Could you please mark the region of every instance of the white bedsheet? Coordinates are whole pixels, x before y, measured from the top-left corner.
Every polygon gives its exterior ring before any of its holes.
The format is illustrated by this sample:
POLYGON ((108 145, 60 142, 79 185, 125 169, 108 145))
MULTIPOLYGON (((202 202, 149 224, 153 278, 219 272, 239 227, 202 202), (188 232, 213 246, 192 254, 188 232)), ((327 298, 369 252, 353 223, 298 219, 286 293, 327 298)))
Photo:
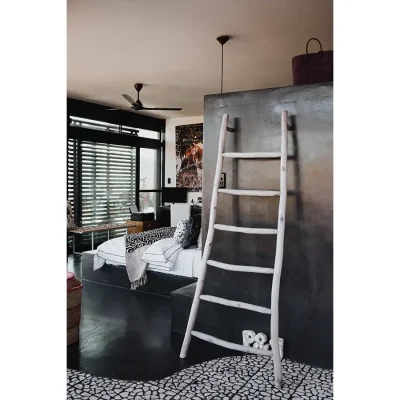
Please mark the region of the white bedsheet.
POLYGON ((143 261, 153 266, 164 267, 168 269, 168 270, 172 270, 179 254, 184 248, 179 244, 174 243, 174 238, 167 238, 158 241, 150 245, 150 246, 145 252, 141 259, 143 261))
MULTIPOLYGON (((180 251, 171 270, 168 268, 148 263, 147 269, 149 270, 178 275, 192 277, 199 277, 201 258, 201 250, 196 247, 185 249, 180 251)), ((98 246, 97 253, 94 258, 94 270, 101 268, 104 264, 106 262, 113 265, 122 265, 126 266, 125 257, 125 235, 120 237, 107 241, 98 246)), ((139 261, 150 246, 143 246, 135 251, 139 261)))

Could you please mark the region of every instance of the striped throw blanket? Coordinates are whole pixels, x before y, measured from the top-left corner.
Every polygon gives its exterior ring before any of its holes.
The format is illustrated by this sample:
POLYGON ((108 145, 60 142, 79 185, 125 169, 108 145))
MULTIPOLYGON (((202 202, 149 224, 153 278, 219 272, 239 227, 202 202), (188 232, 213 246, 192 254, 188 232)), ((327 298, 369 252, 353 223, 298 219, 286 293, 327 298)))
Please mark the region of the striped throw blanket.
POLYGON ((164 227, 143 232, 126 235, 125 247, 126 251, 125 256, 127 272, 131 282, 131 289, 134 290, 147 283, 147 272, 146 274, 147 263, 141 260, 144 253, 150 245, 160 240, 173 237, 176 229, 175 227, 164 227))

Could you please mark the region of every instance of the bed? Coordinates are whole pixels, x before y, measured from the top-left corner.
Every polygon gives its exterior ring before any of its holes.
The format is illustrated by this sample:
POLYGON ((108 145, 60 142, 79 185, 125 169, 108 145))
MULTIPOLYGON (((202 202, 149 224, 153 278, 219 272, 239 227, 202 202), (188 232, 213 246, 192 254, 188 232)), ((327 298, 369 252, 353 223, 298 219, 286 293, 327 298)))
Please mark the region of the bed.
MULTIPOLYGON (((146 271, 152 271, 193 278, 198 278, 200 270, 202 252, 201 247, 201 238, 200 234, 197 244, 186 249, 180 248, 172 243, 173 238, 163 239, 152 244, 139 247, 132 253, 134 257, 133 262, 134 265, 142 265, 146 271), (151 250, 157 249, 162 243, 164 245, 159 248, 160 253, 165 253, 166 248, 171 249, 170 252, 174 253, 173 262, 169 267, 155 261, 149 262, 142 261, 142 258, 148 259, 155 256, 151 255, 151 250), (150 256, 146 254, 150 251, 150 256)), ((124 266, 133 289, 143 284, 144 282, 134 286, 136 280, 135 271, 128 267, 126 261, 126 239, 127 235, 112 239, 105 242, 98 246, 93 259, 93 270, 95 271, 103 267, 105 264, 110 265, 124 266)))

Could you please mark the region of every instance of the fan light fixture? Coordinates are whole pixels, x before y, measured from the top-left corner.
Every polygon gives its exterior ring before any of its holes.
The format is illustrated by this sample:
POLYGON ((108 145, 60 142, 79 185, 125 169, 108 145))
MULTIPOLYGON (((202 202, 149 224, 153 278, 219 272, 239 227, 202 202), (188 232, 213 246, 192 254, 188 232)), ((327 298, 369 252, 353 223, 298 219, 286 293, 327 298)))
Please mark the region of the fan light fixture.
POLYGON ((122 94, 122 95, 127 102, 131 104, 129 108, 124 108, 106 109, 110 111, 121 110, 133 111, 150 110, 158 110, 177 111, 181 111, 182 109, 183 108, 178 108, 156 107, 144 107, 142 103, 139 98, 143 85, 142 83, 137 83, 134 85, 136 92, 137 90, 137 100, 135 101, 130 95, 126 94, 122 94))

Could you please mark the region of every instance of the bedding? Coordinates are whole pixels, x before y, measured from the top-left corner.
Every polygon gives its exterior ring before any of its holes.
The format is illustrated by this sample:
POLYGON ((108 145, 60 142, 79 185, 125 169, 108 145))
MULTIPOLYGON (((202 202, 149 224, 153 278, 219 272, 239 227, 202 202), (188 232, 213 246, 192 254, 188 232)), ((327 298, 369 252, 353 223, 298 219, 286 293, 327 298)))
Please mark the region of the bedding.
POLYGON ((143 285, 147 282, 147 273, 146 275, 147 264, 138 258, 144 249, 142 248, 149 246, 158 241, 169 238, 173 238, 176 228, 172 227, 164 227, 133 234, 125 235, 125 258, 127 271, 131 281, 131 286, 132 290, 143 285))
MULTIPOLYGON (((170 269, 167 267, 159 265, 154 265, 141 260, 145 252, 152 245, 148 245, 136 249, 133 254, 135 257, 134 263, 141 264, 148 270, 169 274, 198 278, 199 274, 202 253, 198 246, 194 246, 188 249, 184 249, 178 252, 174 266, 170 269)), ((125 240, 125 236, 121 236, 107 241, 98 246, 94 259, 93 269, 95 270, 100 268, 106 263, 112 265, 126 266, 125 255, 126 249, 125 240)), ((134 279, 134 275, 128 267, 126 272, 131 283, 134 279)))
POLYGON ((172 270, 180 251, 184 249, 181 244, 176 244, 173 238, 167 238, 158 241, 152 244, 145 252, 141 260, 155 266, 167 268, 168 270, 172 270))

